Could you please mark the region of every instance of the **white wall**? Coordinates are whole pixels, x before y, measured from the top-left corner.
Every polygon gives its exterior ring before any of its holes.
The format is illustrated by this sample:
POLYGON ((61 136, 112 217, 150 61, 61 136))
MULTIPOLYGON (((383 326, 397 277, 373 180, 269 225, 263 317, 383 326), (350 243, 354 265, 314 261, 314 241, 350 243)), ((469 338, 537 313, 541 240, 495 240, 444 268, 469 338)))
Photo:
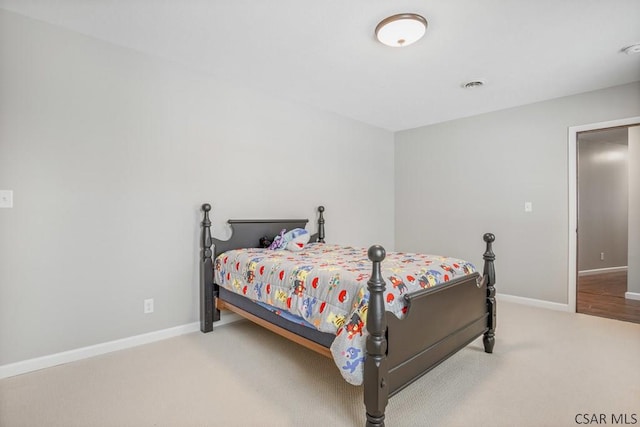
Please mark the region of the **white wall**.
POLYGON ((483 248, 482 233, 489 231, 497 234, 494 249, 496 253, 497 289, 500 293, 564 304, 568 304, 568 127, 640 115, 640 82, 537 103, 397 133, 395 154, 396 170, 395 192, 396 200, 396 250, 436 252, 464 257, 480 265, 483 248), (533 202, 533 213, 524 213, 524 201, 533 202))
POLYGON ((173 64, 0 10, 0 189, 14 189, 14 209, 0 209, 0 365, 198 321, 199 205, 212 202, 214 235, 228 237, 224 222, 229 218, 307 217, 314 221, 316 205, 326 205, 327 241, 366 246, 377 242, 393 249, 393 134, 321 111, 237 88, 173 64), (143 315, 143 299, 155 298, 155 314, 143 315))
POLYGON ((640 126, 635 126, 628 129, 629 141, 628 153, 629 157, 629 228, 628 251, 628 276, 627 289, 629 293, 633 293, 636 300, 640 295, 640 126))

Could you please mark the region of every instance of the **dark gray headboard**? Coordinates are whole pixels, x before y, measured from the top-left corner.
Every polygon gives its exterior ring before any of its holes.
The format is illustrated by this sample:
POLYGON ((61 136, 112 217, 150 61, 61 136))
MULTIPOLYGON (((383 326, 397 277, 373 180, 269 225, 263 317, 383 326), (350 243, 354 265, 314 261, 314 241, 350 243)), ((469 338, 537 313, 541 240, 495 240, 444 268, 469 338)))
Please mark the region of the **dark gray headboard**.
MULTIPOLYGON (((308 219, 270 220, 228 220, 233 232, 228 240, 213 239, 211 232, 211 221, 208 215, 212 208, 209 203, 202 204, 203 218, 201 225, 200 280, 200 328, 202 332, 208 332, 212 330, 214 321, 220 320, 220 310, 216 307, 215 302, 219 292, 219 286, 214 283, 214 271, 213 260, 218 254, 232 249, 261 247, 261 238, 266 237, 269 241, 279 234, 282 229, 304 228, 308 222, 308 219)), ((323 206, 318 206, 318 232, 310 237, 310 241, 324 243, 325 232, 324 227, 323 206)))
MULTIPOLYGON (((282 229, 290 230, 296 228, 305 228, 309 220, 307 219, 269 219, 247 220, 228 220, 232 230, 232 236, 227 240, 222 240, 210 237, 210 227, 211 223, 209 219, 208 214, 211 209, 211 205, 205 203, 202 207, 204 212, 203 231, 203 243, 209 236, 211 244, 215 245, 213 249, 213 258, 223 252, 234 249, 243 248, 260 247, 260 238, 265 237, 271 240, 280 233, 282 229)), ((319 216, 318 221, 318 232, 311 235, 310 242, 324 242, 324 225, 325 221, 323 216, 324 206, 318 207, 319 216)))
MULTIPOLYGON (((215 255, 234 249, 243 248, 260 247, 260 238, 265 237, 271 240, 280 233, 282 229, 290 230, 296 228, 305 228, 309 219, 285 219, 283 220, 228 220, 232 230, 232 234, 229 240, 220 240, 213 237, 213 243, 215 246, 215 255)), ((312 236, 311 241, 315 241, 312 236)))

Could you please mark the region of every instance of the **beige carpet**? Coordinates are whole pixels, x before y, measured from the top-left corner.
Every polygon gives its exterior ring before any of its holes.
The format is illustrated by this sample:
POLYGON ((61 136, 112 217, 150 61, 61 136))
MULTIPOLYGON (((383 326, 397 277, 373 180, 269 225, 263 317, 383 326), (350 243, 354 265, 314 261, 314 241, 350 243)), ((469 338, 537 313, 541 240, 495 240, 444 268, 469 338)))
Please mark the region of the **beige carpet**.
MULTIPOLYGON (((344 383, 331 361, 244 321, 218 328, 210 334, 195 333, 139 347, 7 379, 0 380, 0 427, 32 426, 137 426, 364 426, 364 412, 361 389, 344 383)), ((387 426, 576 426, 576 415, 582 413, 606 414, 608 426, 612 424, 611 415, 626 414, 629 422, 634 414, 640 425, 640 325, 578 314, 569 314, 501 302, 495 351, 493 355, 484 354, 480 341, 476 341, 390 400, 387 410, 387 426)))

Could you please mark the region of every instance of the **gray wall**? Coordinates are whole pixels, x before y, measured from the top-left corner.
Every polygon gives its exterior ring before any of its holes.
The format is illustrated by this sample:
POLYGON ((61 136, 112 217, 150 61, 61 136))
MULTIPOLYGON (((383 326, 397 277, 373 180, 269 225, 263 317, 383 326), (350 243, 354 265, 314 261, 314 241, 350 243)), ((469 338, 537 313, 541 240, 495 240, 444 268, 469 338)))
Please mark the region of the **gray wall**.
POLYGON ((214 234, 224 238, 230 234, 223 224, 229 218, 266 217, 315 217, 315 206, 326 205, 327 241, 364 246, 379 242, 393 249, 393 134, 321 111, 228 85, 172 64, 0 10, 0 189, 14 189, 14 209, 0 209, 0 365, 198 321, 199 205, 212 201, 214 234), (155 298, 155 314, 143 315, 143 299, 155 298), (374 175, 377 187, 369 185, 374 175))
POLYGON ((625 140, 617 142, 609 142, 610 138, 618 134, 617 130, 606 130, 578 135, 578 271, 591 270, 614 267, 627 266, 628 214, 628 164, 627 129, 621 129, 625 140), (603 252, 605 259, 600 259, 603 252))
POLYGON ((482 233, 490 230, 498 236, 495 244, 498 293, 568 304, 568 127, 640 115, 640 83, 625 85, 523 106, 396 133, 395 225, 397 250, 436 252, 461 256, 481 265, 482 233), (524 213, 524 201, 533 202, 533 212, 524 213))
POLYGON ((627 288, 628 292, 634 293, 640 296, 640 126, 630 127, 628 136, 629 144, 629 211, 629 225, 628 254, 628 277, 627 288))

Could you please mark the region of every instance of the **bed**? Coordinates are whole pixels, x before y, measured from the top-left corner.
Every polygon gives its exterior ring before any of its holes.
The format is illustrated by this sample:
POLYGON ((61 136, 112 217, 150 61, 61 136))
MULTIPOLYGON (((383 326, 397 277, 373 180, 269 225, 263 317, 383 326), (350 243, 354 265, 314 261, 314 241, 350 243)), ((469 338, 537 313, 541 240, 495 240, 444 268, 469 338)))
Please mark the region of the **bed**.
POLYGON ((496 315, 494 254, 492 248, 495 236, 489 232, 483 235, 485 246, 483 273, 477 272, 471 264, 452 258, 419 254, 387 253, 382 246, 374 245, 367 250, 348 247, 339 247, 325 243, 324 207, 318 207, 317 232, 309 237, 310 244, 299 254, 269 251, 266 247, 282 230, 305 229, 308 219, 256 220, 228 220, 233 235, 227 240, 214 239, 211 233, 210 204, 204 204, 201 226, 200 286, 201 332, 211 332, 223 309, 232 311, 280 335, 334 360, 347 381, 361 381, 364 391, 367 426, 384 426, 387 400, 479 336, 483 336, 484 352, 492 353, 495 341, 496 315), (415 261, 432 267, 408 274, 400 270, 415 261), (347 288, 346 279, 336 286, 335 276, 351 279, 355 288, 347 288), (322 268, 304 267, 317 257, 322 268), (321 273, 324 269, 328 282, 316 286, 321 273), (338 311, 342 302, 350 315, 338 311), (283 290, 288 283, 291 291, 288 297, 283 290), (335 310, 323 310, 325 301, 335 310), (298 305, 303 312, 293 312, 298 305), (262 282, 259 277, 270 277, 262 282), (294 265, 287 270, 287 263, 294 265))

